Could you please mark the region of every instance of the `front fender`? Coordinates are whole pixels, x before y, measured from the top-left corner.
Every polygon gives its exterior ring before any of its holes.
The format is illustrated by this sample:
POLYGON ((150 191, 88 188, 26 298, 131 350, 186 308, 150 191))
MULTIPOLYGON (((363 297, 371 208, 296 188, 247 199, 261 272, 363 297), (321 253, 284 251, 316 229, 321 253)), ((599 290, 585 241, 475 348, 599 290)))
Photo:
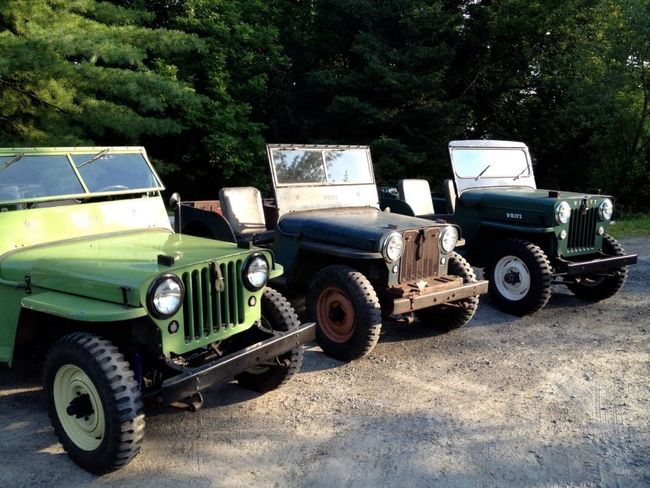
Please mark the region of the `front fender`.
POLYGON ((114 322, 135 319, 149 314, 144 307, 128 307, 118 304, 52 291, 47 291, 42 293, 26 296, 21 300, 21 304, 24 309, 40 312, 76 321, 97 322, 114 322))

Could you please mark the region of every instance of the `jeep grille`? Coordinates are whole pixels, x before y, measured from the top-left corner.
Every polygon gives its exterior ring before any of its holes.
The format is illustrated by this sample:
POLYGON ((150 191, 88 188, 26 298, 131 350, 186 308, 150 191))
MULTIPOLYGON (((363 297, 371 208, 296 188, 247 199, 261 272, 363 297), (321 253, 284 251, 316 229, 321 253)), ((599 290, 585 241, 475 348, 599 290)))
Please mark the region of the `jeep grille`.
POLYGON ((219 265, 225 288, 220 292, 215 289, 216 275, 216 266, 214 262, 210 265, 184 272, 182 278, 185 288, 185 295, 183 309, 185 342, 207 338, 224 330, 242 323, 244 319, 243 286, 241 277, 242 261, 237 260, 219 265))
POLYGON ((405 231, 403 235, 404 243, 404 251, 401 259, 400 272, 400 283, 411 282, 436 276, 438 274, 439 260, 439 228, 427 228, 429 229, 409 230, 405 231))
POLYGON ((598 217, 596 208, 590 208, 585 210, 577 209, 572 209, 569 224, 567 250, 570 252, 582 251, 590 249, 595 246, 596 228, 598 217))

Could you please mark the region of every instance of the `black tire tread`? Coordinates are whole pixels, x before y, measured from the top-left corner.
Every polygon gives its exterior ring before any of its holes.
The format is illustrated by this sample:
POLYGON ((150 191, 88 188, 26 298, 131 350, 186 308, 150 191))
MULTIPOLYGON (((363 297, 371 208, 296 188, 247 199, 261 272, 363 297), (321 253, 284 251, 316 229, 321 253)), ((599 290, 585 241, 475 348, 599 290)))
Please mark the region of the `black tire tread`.
POLYGON ((548 302, 551 296, 553 271, 550 261, 544 251, 538 246, 524 239, 512 238, 503 241, 499 247, 500 252, 494 255, 485 273, 489 278, 489 294, 496 306, 503 311, 520 316, 533 313, 543 308, 548 302), (494 282, 493 270, 497 261, 506 254, 516 254, 521 253, 530 257, 536 268, 531 271, 531 289, 528 296, 516 302, 508 300, 500 294, 494 282), (535 271, 539 272, 538 283, 534 284, 533 276, 535 271), (505 252, 509 249, 513 252, 505 252))
MULTIPOLYGON (((453 306, 441 305, 420 310, 415 312, 422 325, 428 328, 443 331, 449 331, 463 327, 472 319, 476 312, 479 304, 479 297, 474 296, 453 302, 459 306, 453 306)), ((453 251, 449 256, 448 267, 448 274, 463 277, 463 283, 470 283, 478 281, 476 275, 472 267, 462 256, 453 251)))
POLYGON ((317 328, 317 341, 325 353, 332 357, 345 361, 349 361, 365 357, 373 350, 379 339, 382 323, 382 318, 379 300, 372 284, 362 273, 348 266, 342 265, 331 265, 320 270, 313 279, 307 291, 307 313, 310 320, 316 321, 314 305, 318 296, 327 285, 331 283, 342 287, 354 303, 360 308, 357 312, 357 325, 354 335, 344 344, 331 343, 317 328))
MULTIPOLYGON (((628 267, 624 266, 613 270, 613 275, 604 278, 602 282, 597 285, 588 286, 581 283, 567 283, 567 287, 578 297, 584 300, 595 302, 610 298, 619 292, 625 284, 628 274, 628 267)), ((625 251, 618 241, 608 234, 603 234, 603 252, 608 255, 615 256, 620 256, 625 255, 625 251)))
MULTIPOLYGON (((57 435, 64 448, 75 462, 88 471, 97 474, 101 474, 117 470, 129 463, 139 453, 144 436, 145 419, 140 391, 129 364, 117 347, 107 340, 85 332, 78 332, 67 335, 60 339, 51 347, 46 359, 44 368, 46 397, 50 419, 57 435), (99 394, 108 399, 109 404, 104 406, 107 423, 114 423, 119 426, 106 441, 111 447, 108 452, 96 459, 89 456, 79 456, 75 445, 68 438, 58 420, 51 398, 50 388, 56 373, 57 355, 71 352, 79 353, 89 359, 91 367, 105 376, 108 385, 95 384, 99 394)), ((106 436, 111 429, 106 428, 106 436)))
MULTIPOLYGON (((262 393, 276 389, 287 383, 300 369, 302 365, 304 353, 303 346, 298 346, 282 356, 289 360, 289 367, 281 369, 273 369, 261 374, 251 374, 245 372, 237 376, 238 383, 245 388, 262 393)), ((284 296, 273 288, 267 286, 263 294, 261 304, 263 315, 274 324, 281 326, 281 331, 288 331, 296 329, 301 325, 294 308, 284 296)))

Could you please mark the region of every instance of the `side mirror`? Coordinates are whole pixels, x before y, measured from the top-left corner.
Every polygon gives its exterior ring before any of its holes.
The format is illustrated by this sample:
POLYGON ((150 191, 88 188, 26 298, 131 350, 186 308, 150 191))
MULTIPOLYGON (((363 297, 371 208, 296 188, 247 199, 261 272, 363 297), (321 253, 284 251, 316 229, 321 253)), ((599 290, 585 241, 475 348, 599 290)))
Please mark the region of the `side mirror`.
POLYGON ((180 233, 182 228, 181 223, 181 198, 178 192, 174 192, 171 196, 169 202, 170 207, 174 213, 173 218, 174 216, 173 223, 173 228, 176 233, 180 233))
POLYGON ((181 203, 181 198, 179 193, 178 192, 174 192, 171 196, 169 202, 170 208, 173 209, 177 208, 181 203))

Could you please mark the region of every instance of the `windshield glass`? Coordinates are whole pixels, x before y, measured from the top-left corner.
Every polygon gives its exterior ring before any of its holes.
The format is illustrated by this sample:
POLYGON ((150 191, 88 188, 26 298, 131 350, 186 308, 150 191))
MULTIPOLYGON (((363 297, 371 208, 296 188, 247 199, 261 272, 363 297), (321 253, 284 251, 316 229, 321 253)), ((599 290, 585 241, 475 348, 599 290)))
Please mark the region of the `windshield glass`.
POLYGON ((141 154, 123 154, 107 153, 101 154, 73 154, 73 160, 81 176, 88 188, 92 192, 119 191, 133 189, 146 189, 158 187, 157 181, 149 166, 141 154))
POLYGON ((530 176, 530 170, 525 151, 518 148, 453 148, 452 154, 456 176, 460 178, 489 179, 487 178, 517 178, 530 176))
POLYGON ((281 151, 273 151, 273 160, 278 183, 285 184, 314 183, 325 182, 321 151, 297 150, 283 150, 281 151))
POLYGON ((72 151, 66 154, 33 154, 38 150, 27 150, 0 157, 0 201, 5 202, 32 200, 41 198, 51 200, 56 196, 81 198, 100 192, 123 192, 162 189, 162 186, 142 152, 117 152, 112 149, 97 150, 93 153, 91 149, 84 151, 72 151))
POLYGON ((315 184, 320 185, 367 184, 373 184, 373 178, 366 149, 351 149, 341 150, 319 149, 272 149, 272 159, 277 185, 315 184))
POLYGON ((81 193, 84 191, 82 186, 70 165, 69 161, 65 155, 55 156, 16 155, 9 157, 0 157, 0 200, 4 201, 24 199, 81 193))

